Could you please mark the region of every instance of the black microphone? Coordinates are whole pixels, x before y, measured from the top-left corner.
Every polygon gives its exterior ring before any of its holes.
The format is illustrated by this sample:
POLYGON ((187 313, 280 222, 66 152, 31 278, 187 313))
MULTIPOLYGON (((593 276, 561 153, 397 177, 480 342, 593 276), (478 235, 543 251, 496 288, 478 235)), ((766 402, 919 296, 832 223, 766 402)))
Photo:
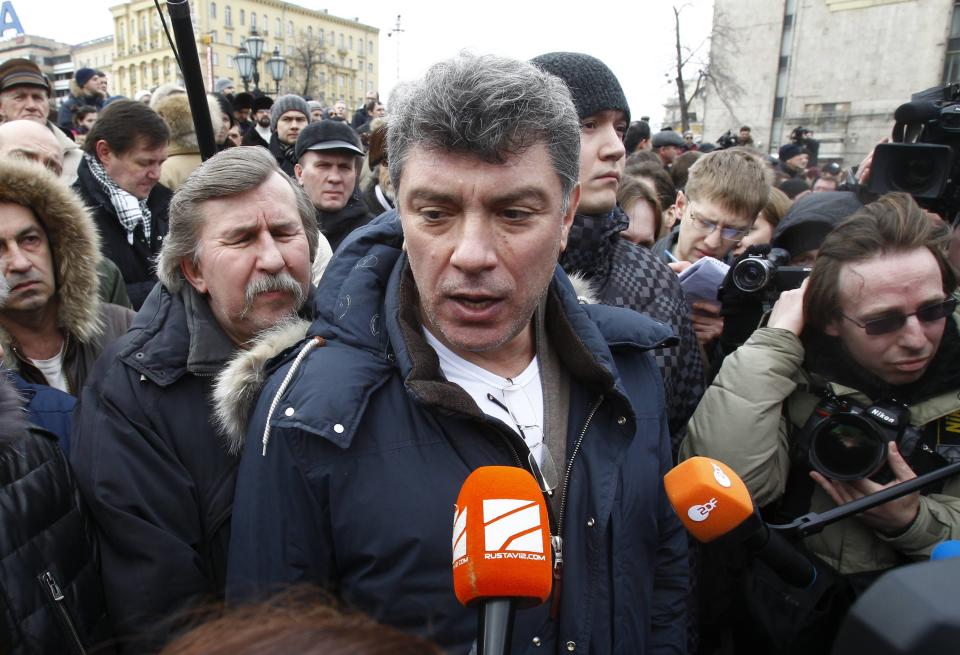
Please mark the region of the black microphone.
POLYGON ((864 653, 875 655, 943 655, 957 652, 960 641, 960 606, 957 602, 957 589, 960 584, 960 559, 954 558, 901 566, 885 573, 857 600, 848 613, 833 644, 832 655, 849 655, 864 653))
POLYGON ((803 588, 811 587, 816 580, 816 569, 811 562, 780 534, 773 532, 761 518, 745 485, 734 471, 721 462, 704 457, 694 457, 673 468, 664 478, 665 489, 673 508, 689 532, 702 544, 717 541, 741 544, 771 568, 785 581, 792 585, 803 588))

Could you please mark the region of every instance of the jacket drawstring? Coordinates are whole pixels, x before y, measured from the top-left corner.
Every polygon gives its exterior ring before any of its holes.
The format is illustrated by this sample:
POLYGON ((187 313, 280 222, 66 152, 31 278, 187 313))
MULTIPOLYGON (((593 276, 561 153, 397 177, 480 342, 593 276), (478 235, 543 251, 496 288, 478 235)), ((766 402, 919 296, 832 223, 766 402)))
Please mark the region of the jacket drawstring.
POLYGON ((301 362, 312 349, 325 344, 325 338, 318 336, 313 336, 302 348, 294 360, 290 368, 282 381, 280 386, 271 403, 266 419, 266 423, 262 440, 262 456, 265 458, 271 430, 271 424, 272 416, 282 396, 285 392, 295 373, 301 362))

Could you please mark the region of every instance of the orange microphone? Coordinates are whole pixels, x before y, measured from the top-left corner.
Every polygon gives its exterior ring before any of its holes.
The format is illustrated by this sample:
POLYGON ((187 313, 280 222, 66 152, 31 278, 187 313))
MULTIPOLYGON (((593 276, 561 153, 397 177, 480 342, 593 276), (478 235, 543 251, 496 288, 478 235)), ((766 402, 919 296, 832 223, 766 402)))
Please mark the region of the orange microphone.
POLYGON ((786 581, 798 587, 808 587, 816 580, 816 568, 781 535, 771 530, 761 518, 745 484, 731 468, 719 461, 699 456, 684 461, 666 474, 664 478, 665 490, 673 508, 689 532, 702 544, 719 540, 741 543, 774 570, 786 581))
POLYGON ((549 519, 542 492, 531 474, 517 467, 489 466, 476 469, 464 482, 456 503, 452 543, 454 590, 459 601, 467 607, 478 607, 479 615, 477 655, 502 655, 509 653, 514 613, 517 607, 532 607, 545 601, 551 594, 552 578, 549 519))

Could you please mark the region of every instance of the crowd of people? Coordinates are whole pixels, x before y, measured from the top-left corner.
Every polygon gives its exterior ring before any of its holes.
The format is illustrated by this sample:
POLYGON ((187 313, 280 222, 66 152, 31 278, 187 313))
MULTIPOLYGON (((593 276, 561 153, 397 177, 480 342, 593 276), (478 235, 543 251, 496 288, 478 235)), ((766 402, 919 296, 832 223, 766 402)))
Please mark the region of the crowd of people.
POLYGON ((852 501, 960 458, 960 384, 952 216, 935 216, 905 193, 866 194, 871 158, 847 172, 834 162, 820 164, 811 130, 798 128, 774 160, 756 149, 748 125, 714 145, 636 120, 610 67, 588 54, 552 51, 529 60, 461 54, 397 90, 386 108, 375 92, 354 112, 294 95, 238 94, 229 79, 216 80, 201 116, 194 116, 184 88, 169 84, 128 98, 109 96, 106 75, 87 68, 76 71, 69 98, 53 109, 50 83, 33 62, 18 58, 0 64, 0 593, 0 651, 14 653, 469 653, 477 644, 477 611, 459 604, 451 586, 451 512, 466 476, 485 465, 524 467, 540 482, 548 509, 554 590, 547 604, 516 610, 512 652, 671 653, 826 652, 848 608, 885 570, 928 558, 939 542, 960 537, 960 481, 955 479, 884 503, 794 545, 818 567, 818 586, 802 593, 766 575, 738 544, 699 545, 689 539, 664 490, 663 476, 677 463, 698 455, 725 462, 742 478, 765 519, 776 523, 852 501), (893 404, 912 427, 884 448, 880 462, 859 476, 831 477, 808 454, 830 411, 893 404), (708 297, 689 295, 686 275, 708 262, 732 268, 749 257, 799 272, 792 287, 740 290, 729 271, 708 297), (196 126, 210 120, 217 153, 203 161, 196 126))

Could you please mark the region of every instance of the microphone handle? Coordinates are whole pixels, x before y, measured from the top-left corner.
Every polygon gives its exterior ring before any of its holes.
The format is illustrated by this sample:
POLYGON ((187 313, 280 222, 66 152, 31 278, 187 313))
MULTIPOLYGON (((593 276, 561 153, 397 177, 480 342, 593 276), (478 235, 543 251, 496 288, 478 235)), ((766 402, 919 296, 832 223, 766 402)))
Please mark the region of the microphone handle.
POLYGON ((512 599, 506 598, 484 599, 479 606, 478 629, 477 655, 509 655, 511 648, 511 642, 515 611, 512 599))
POLYGON ((819 533, 825 526, 901 497, 944 479, 960 473, 960 461, 948 465, 905 481, 871 494, 828 510, 820 514, 813 512, 804 515, 788 524, 770 525, 771 530, 804 537, 819 533))
POLYGON ((816 569, 811 562, 784 537, 780 534, 771 530, 765 523, 761 523, 762 528, 752 534, 745 540, 744 544, 755 556, 766 564, 784 581, 798 588, 810 588, 816 580, 816 569))

